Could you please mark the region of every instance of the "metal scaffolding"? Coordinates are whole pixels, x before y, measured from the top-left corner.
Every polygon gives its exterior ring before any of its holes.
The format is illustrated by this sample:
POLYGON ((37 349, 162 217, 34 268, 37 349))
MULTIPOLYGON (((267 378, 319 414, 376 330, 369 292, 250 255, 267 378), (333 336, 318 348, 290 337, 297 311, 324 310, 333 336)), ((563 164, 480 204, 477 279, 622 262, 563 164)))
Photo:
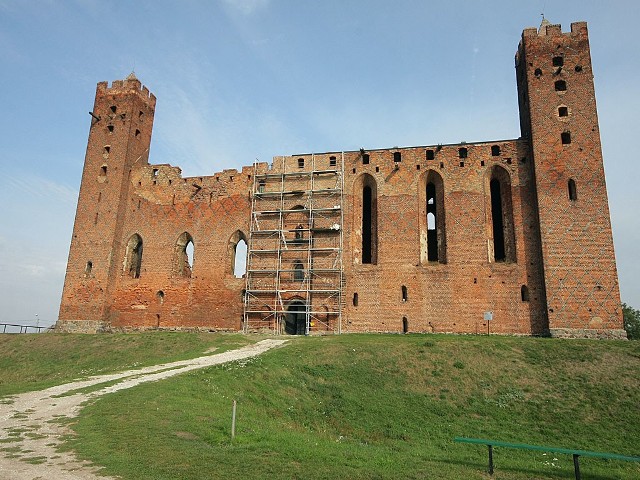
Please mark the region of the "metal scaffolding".
POLYGON ((281 157, 268 172, 261 173, 254 162, 251 222, 248 243, 246 281, 244 300, 244 331, 267 331, 275 333, 306 334, 327 332, 340 333, 342 319, 343 265, 342 261, 343 239, 343 207, 344 154, 333 156, 323 155, 319 158, 315 155, 300 157, 281 157))

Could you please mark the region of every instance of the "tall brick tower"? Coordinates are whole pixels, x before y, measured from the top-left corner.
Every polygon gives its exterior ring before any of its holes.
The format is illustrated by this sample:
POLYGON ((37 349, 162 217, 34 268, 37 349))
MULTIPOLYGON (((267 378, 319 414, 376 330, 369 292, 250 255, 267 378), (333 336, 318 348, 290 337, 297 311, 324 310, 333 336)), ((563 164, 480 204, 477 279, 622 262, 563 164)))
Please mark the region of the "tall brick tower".
POLYGON ((608 336, 626 337, 624 333, 604 173, 587 27, 586 22, 572 23, 570 33, 562 33, 560 25, 553 25, 544 19, 539 29, 529 28, 524 30, 516 57, 516 66, 522 136, 530 140, 532 161, 534 166, 549 326, 550 333, 555 336, 598 336, 606 332, 608 336))
MULTIPOLYGON (((129 206, 130 175, 132 168, 147 164, 156 100, 132 72, 125 80, 113 82, 110 88, 106 82, 98 83, 93 111, 74 227, 58 324, 69 330, 97 331, 109 320, 110 295, 116 279, 123 267, 121 256, 115 253, 121 251, 122 226, 129 206)), ((132 247, 131 255, 140 254, 143 247, 141 243, 132 247)))

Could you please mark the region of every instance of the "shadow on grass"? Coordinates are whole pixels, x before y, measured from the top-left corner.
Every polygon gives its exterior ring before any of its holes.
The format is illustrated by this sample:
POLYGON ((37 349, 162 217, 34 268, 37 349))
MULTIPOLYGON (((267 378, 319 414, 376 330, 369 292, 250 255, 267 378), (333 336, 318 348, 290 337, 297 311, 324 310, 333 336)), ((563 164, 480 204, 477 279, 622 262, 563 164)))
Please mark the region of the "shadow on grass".
MULTIPOLYGON (((564 465, 560 468, 542 468, 538 469, 510 466, 502 466, 498 463, 496 467, 494 456, 494 476, 500 474, 500 472, 522 475, 527 478, 546 479, 574 479, 575 475, 572 463, 570 466, 564 465)), ((447 458, 439 458, 434 456, 430 459, 435 463, 440 463, 448 465, 453 465, 461 467, 467 467, 474 473, 484 474, 490 478, 488 471, 488 457, 486 462, 479 462, 464 460, 458 460, 447 458)), ((611 480, 611 475, 600 475, 589 472, 588 466, 584 466, 581 462, 580 467, 581 476, 590 480, 611 480)), ((570 458, 568 461, 573 462, 570 458)))

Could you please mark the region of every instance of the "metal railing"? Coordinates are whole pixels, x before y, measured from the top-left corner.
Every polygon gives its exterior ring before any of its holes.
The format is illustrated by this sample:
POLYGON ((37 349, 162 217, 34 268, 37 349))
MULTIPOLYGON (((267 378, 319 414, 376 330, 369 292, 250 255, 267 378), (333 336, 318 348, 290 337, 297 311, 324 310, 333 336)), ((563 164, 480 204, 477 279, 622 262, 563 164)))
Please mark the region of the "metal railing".
POLYGON ((14 334, 23 333, 41 333, 43 330, 48 331, 54 328, 54 326, 42 326, 24 325, 18 324, 0 323, 0 329, 2 329, 2 333, 14 334), (7 327, 9 327, 9 331, 7 331, 7 327), (14 331, 17 327, 18 331, 14 331))

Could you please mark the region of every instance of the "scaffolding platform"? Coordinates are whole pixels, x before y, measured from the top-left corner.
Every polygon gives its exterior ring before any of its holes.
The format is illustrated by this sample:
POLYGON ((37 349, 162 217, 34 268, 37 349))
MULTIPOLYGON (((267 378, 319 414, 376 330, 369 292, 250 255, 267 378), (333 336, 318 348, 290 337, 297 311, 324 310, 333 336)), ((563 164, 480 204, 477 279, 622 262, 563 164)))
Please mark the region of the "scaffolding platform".
POLYGON ((243 329, 246 333, 258 331, 281 334, 341 333, 342 321, 344 276, 342 259, 343 243, 343 212, 344 156, 331 157, 330 168, 326 167, 327 159, 308 154, 306 158, 280 157, 266 174, 258 171, 258 163, 254 164, 251 221, 248 240, 246 280, 244 299, 243 329))

